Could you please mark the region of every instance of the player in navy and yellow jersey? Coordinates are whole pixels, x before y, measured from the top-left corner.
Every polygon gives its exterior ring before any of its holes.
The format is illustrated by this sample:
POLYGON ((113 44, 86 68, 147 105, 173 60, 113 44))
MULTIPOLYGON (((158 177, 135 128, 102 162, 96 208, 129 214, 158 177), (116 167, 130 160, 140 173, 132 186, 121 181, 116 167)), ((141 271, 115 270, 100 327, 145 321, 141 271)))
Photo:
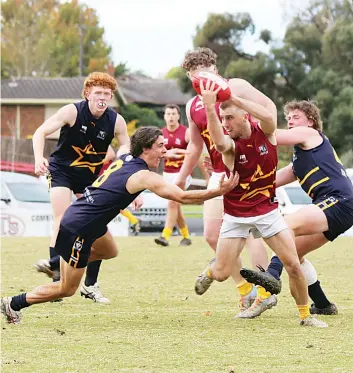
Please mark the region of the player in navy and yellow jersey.
MULTIPOLYGON (((164 163, 163 174, 164 180, 174 184, 184 160, 185 150, 189 141, 189 128, 179 123, 180 115, 180 109, 178 105, 172 104, 167 104, 164 109, 164 118, 166 125, 162 130, 165 141, 165 146, 168 151, 164 163)), ((175 225, 177 225, 183 238, 180 242, 180 246, 188 246, 192 244, 186 220, 179 204, 173 201, 168 201, 167 215, 164 228, 161 236, 155 239, 156 243, 163 246, 168 246, 169 244, 168 240, 172 234, 175 225)), ((191 181, 191 177, 189 174, 186 188, 187 189, 191 181)))
MULTIPOLYGON (((333 240, 350 228, 353 224, 353 189, 351 181, 347 176, 344 168, 334 149, 322 131, 322 123, 318 107, 309 101, 292 101, 283 106, 287 121, 288 130, 278 130, 276 136, 279 145, 294 145, 292 163, 278 171, 276 181, 277 187, 287 184, 293 181, 298 180, 302 188, 312 199, 312 204, 302 208, 298 211, 285 217, 288 226, 293 230, 298 254, 304 272, 308 281, 310 298, 314 301, 310 310, 314 314, 334 315, 338 313, 335 305, 328 301, 321 287, 314 267, 304 256, 310 252, 333 240)), ((244 276, 261 284, 278 281, 283 267, 275 256, 271 261, 267 272, 255 273, 251 270, 241 270, 244 276)))
MULTIPOLYGON (((107 105, 117 87, 115 79, 108 74, 95 72, 89 75, 84 82, 82 95, 84 100, 80 102, 64 106, 55 114, 44 122, 36 131, 33 136, 33 145, 35 160, 35 172, 39 175, 47 174, 50 190, 50 196, 54 217, 53 231, 50 243, 50 260, 41 259, 36 266, 37 270, 45 273, 52 277, 59 277, 59 258, 53 249, 61 219, 66 209, 70 206, 73 192, 78 197, 82 196, 84 189, 95 181, 101 170, 109 145, 114 137, 117 138, 121 147, 119 151, 125 152, 129 150, 130 140, 127 132, 125 120, 107 105), (51 155, 49 161, 43 156, 45 137, 60 129, 60 136, 56 149, 51 155)), ((99 303, 109 303, 108 299, 103 296, 99 289, 97 279, 101 261, 96 261, 88 266, 85 281, 81 289, 81 294, 99 303)), ((94 243, 99 246, 109 246, 112 252, 117 253, 117 247, 111 235, 109 232, 94 243)))
POLYGON ((168 183, 160 175, 148 169, 158 167, 161 159, 166 153, 162 132, 158 127, 140 127, 131 138, 131 153, 120 156, 92 185, 85 188, 83 196, 73 203, 65 212, 61 220, 60 227, 55 245, 55 250, 61 257, 60 267, 62 276, 59 282, 54 282, 37 287, 33 291, 1 299, 1 310, 9 323, 19 324, 21 317, 21 309, 34 304, 52 301, 59 298, 72 296, 76 292, 88 262, 100 259, 110 259, 116 255, 116 251, 108 246, 97 246, 95 241, 107 233, 107 224, 133 201, 143 190, 148 189, 155 193, 163 198, 171 199, 181 203, 199 203, 227 192, 234 188, 238 181, 238 175, 233 173, 227 182, 223 179, 217 189, 205 190, 184 191, 175 185, 168 183))
MULTIPOLYGON (((120 214, 128 219, 130 224, 130 230, 132 234, 136 236, 139 234, 140 230, 140 223, 139 219, 135 217, 129 209, 125 209, 120 211, 120 214)), ((116 154, 114 150, 111 145, 108 148, 107 153, 105 157, 104 162, 99 175, 103 174, 104 171, 109 168, 109 167, 114 160, 116 160, 116 154)), ((137 208, 137 206, 133 204, 133 208, 137 208)), ((142 199, 141 202, 142 204, 142 199)))
MULTIPOLYGON (((310 315, 309 308, 307 283, 298 258, 294 241, 288 227, 279 211, 275 196, 275 190, 277 161, 277 142, 275 134, 277 127, 277 116, 276 109, 272 112, 255 102, 232 95, 231 99, 220 104, 220 121, 216 108, 217 95, 220 87, 216 89, 211 75, 205 86, 200 84, 203 101, 207 116, 207 124, 211 138, 217 150, 222 153, 222 157, 227 173, 237 171, 239 175, 239 183, 233 190, 224 195, 224 215, 216 252, 216 257, 196 280, 195 291, 201 295, 209 288, 213 281, 224 281, 235 271, 239 273, 241 264, 240 255, 247 239, 252 231, 255 237, 262 237, 283 262, 289 277, 291 293, 296 302, 300 320, 300 325, 316 327, 327 327, 327 324, 310 315), (260 122, 252 122, 251 117, 257 118, 260 122)), ((253 318, 277 304, 276 296, 271 294, 262 287, 258 291, 255 301, 250 307, 236 316, 240 318, 253 318)), ((252 286, 244 280, 247 288, 251 291, 252 286)), ((230 88, 233 83, 229 82, 230 88)))

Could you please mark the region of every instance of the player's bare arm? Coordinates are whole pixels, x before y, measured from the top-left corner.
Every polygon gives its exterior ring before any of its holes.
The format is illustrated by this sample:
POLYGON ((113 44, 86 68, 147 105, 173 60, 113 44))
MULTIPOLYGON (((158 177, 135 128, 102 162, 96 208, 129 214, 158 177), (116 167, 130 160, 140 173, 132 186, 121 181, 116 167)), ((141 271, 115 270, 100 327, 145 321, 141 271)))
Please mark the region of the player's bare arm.
POLYGON ((232 96, 237 96, 249 100, 258 104, 264 107, 275 117, 277 117, 277 109, 273 101, 263 93, 258 90, 245 80, 235 78, 237 79, 231 79, 228 83, 231 89, 232 96))
POLYGON ((117 116, 115 126, 115 132, 114 130, 115 138, 118 140, 119 144, 119 149, 117 153, 117 157, 123 154, 129 153, 130 151, 130 139, 127 132, 127 128, 125 119, 120 115, 118 113, 117 116))
POLYGON ((239 178, 238 174, 231 174, 229 179, 225 180, 223 176, 217 189, 201 190, 185 191, 173 184, 167 183, 162 176, 150 171, 143 170, 138 172, 130 177, 127 182, 126 187, 129 193, 135 193, 143 189, 148 189, 160 196, 160 197, 175 201, 184 204, 200 203, 206 200, 211 199, 224 194, 233 189, 238 184, 239 178))
POLYGON ((298 127, 287 130, 283 129, 277 129, 276 133, 276 137, 278 145, 299 145, 303 149, 310 149, 319 145, 323 141, 318 131, 312 128, 302 126, 304 127, 298 127))
POLYGON ((33 148, 35 160, 35 173, 38 175, 44 175, 46 172, 49 164, 47 159, 44 158, 43 154, 44 152, 45 138, 59 129, 66 125, 72 127, 75 123, 77 116, 77 110, 74 104, 70 104, 63 107, 56 113, 45 121, 35 132, 32 139, 33 144, 33 148))
POLYGON ((215 83, 208 80, 204 88, 202 83, 200 86, 206 113, 208 130, 218 152, 222 153, 223 161, 227 168, 232 171, 234 167, 235 154, 235 150, 234 141, 228 136, 224 134, 222 126, 218 116, 216 110, 215 106, 219 89, 215 90, 215 83))
POLYGON ((292 168, 292 164, 290 164, 282 168, 276 172, 276 188, 277 188, 290 183, 296 181, 296 177, 294 173, 292 168))
POLYGON ((177 177, 176 184, 182 186, 185 182, 186 178, 190 175, 194 168, 197 164, 202 152, 204 143, 199 131, 196 125, 191 118, 190 110, 193 99, 190 99, 186 106, 186 115, 188 120, 190 136, 190 140, 186 149, 187 154, 186 155, 182 166, 179 172, 178 179, 177 177))
POLYGON ((263 132, 267 135, 273 135, 277 127, 277 114, 272 113, 265 107, 253 101, 241 98, 237 96, 232 96, 232 100, 235 104, 237 106, 253 116, 259 120, 261 124, 261 128, 263 132))

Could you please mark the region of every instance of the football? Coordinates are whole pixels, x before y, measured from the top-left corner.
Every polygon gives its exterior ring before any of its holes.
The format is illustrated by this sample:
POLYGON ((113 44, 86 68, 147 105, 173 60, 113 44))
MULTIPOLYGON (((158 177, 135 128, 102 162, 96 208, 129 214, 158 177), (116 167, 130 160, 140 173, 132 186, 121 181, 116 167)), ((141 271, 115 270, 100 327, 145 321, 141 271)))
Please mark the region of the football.
POLYGON ((231 91, 227 81, 223 78, 217 74, 211 72, 205 71, 200 71, 195 74, 192 78, 192 83, 193 87, 197 94, 201 94, 200 84, 203 84, 203 88, 208 80, 216 82, 215 89, 221 86, 221 90, 218 92, 217 99, 218 102, 222 102, 227 100, 231 98, 231 91))

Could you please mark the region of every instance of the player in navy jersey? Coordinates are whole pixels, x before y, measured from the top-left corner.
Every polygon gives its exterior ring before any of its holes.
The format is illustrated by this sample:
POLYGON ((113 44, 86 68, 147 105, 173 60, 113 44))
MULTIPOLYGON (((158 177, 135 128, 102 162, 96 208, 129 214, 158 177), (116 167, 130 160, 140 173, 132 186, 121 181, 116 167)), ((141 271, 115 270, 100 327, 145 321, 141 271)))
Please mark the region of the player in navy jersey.
POLYGON ((61 221, 55 247, 56 252, 61 256, 60 266, 62 275, 60 281, 37 287, 33 291, 1 299, 1 310, 9 323, 19 324, 21 317, 21 309, 34 304, 48 302, 59 298, 72 296, 78 288, 88 261, 111 258, 115 254, 106 246, 96 246, 95 241, 107 233, 107 225, 121 210, 126 208, 143 190, 148 189, 162 197, 186 204, 199 203, 232 190, 237 185, 238 177, 237 173, 230 175, 229 181, 222 179, 219 188, 211 190, 202 190, 184 191, 175 185, 168 183, 158 174, 149 170, 151 168, 157 168, 161 159, 166 154, 162 132, 158 127, 140 127, 131 138, 131 153, 120 156, 92 185, 85 188, 83 196, 68 207, 61 221))
MULTIPOLYGON (((33 145, 35 160, 35 172, 39 175, 47 174, 50 191, 50 196, 53 212, 53 231, 50 243, 50 260, 42 259, 36 265, 37 270, 57 279, 59 275, 59 265, 60 259, 53 249, 55 243, 61 219, 66 209, 70 206, 73 192, 79 198, 86 187, 96 180, 102 167, 109 145, 114 137, 118 139, 120 146, 120 153, 129 151, 130 140, 127 132, 125 120, 107 105, 117 87, 115 79, 108 74, 96 72, 89 75, 84 82, 82 95, 84 100, 80 102, 64 106, 55 114, 44 122, 36 131, 33 136, 33 145), (56 149, 51 155, 49 161, 43 157, 45 137, 60 129, 60 136, 56 149)), ((81 288, 81 294, 88 298, 101 303, 109 303, 109 301, 100 291, 97 279, 101 261, 97 261, 89 264, 84 282, 81 288)), ((108 246, 111 252, 117 254, 117 248, 111 234, 108 232, 94 243, 99 247, 108 246)))
MULTIPOLYGON (((278 171, 276 181, 277 187, 298 180, 302 188, 312 199, 312 204, 303 208, 292 214, 287 215, 285 219, 289 227, 294 233, 296 246, 301 265, 308 281, 310 296, 314 302, 309 310, 314 314, 320 314, 333 315, 337 314, 337 307, 328 300, 322 290, 314 267, 304 256, 308 253, 319 248, 329 241, 332 241, 347 230, 353 225, 353 187, 340 160, 327 137, 323 134, 319 108, 310 101, 292 101, 283 106, 287 121, 288 130, 278 130, 276 136, 279 145, 294 145, 292 163, 278 171)), ((268 272, 257 273, 247 269, 242 269, 242 274, 250 280, 265 286, 270 283, 279 281, 283 266, 277 257, 273 257, 268 268, 268 272)))
MULTIPOLYGON (((210 77, 204 86, 200 84, 203 101, 207 115, 208 129, 218 151, 222 153, 222 157, 227 173, 237 171, 239 175, 239 184, 231 191, 224 195, 224 215, 216 252, 216 257, 197 279, 195 285, 195 291, 201 295, 209 288, 213 281, 224 281, 235 271, 239 272, 241 263, 239 256, 245 244, 246 239, 252 231, 255 237, 262 237, 270 247, 282 260, 288 273, 291 293, 296 302, 300 320, 300 325, 318 327, 327 327, 327 324, 310 315, 308 300, 308 292, 306 280, 296 253, 296 247, 290 231, 278 209, 278 205, 274 198, 275 194, 277 159, 277 142, 275 134, 277 127, 277 115, 257 103, 232 95, 231 99, 220 104, 220 121, 216 109, 217 94, 221 88, 215 88, 215 83, 210 77), (259 119, 259 123, 250 120, 252 116, 259 119), (227 136, 223 131, 222 125, 227 132, 227 136)), ((258 316, 265 310, 272 307, 276 304, 276 297, 261 287, 258 292, 255 302, 247 309, 238 314, 238 318, 252 318, 258 316)))

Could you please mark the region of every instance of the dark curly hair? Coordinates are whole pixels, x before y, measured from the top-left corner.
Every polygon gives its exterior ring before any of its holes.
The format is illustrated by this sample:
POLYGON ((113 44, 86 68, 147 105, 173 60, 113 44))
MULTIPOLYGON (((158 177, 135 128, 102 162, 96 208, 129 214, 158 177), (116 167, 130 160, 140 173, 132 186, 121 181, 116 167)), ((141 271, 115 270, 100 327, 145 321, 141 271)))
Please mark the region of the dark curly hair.
POLYGON ((196 68, 203 67, 209 67, 216 64, 217 56, 212 50, 208 48, 200 47, 193 51, 188 52, 185 57, 183 62, 182 67, 188 71, 198 69, 196 68))
POLYGON ((153 126, 145 126, 137 129, 135 133, 131 137, 131 141, 130 152, 133 157, 139 157, 143 153, 143 149, 151 149, 153 145, 159 136, 164 136, 160 128, 153 126))
POLYGON ((284 111, 285 117, 291 111, 298 110, 303 112, 308 119, 312 120, 314 124, 313 128, 321 132, 323 129, 323 125, 320 114, 320 110, 313 102, 304 100, 300 101, 295 100, 288 102, 284 105, 284 111))

